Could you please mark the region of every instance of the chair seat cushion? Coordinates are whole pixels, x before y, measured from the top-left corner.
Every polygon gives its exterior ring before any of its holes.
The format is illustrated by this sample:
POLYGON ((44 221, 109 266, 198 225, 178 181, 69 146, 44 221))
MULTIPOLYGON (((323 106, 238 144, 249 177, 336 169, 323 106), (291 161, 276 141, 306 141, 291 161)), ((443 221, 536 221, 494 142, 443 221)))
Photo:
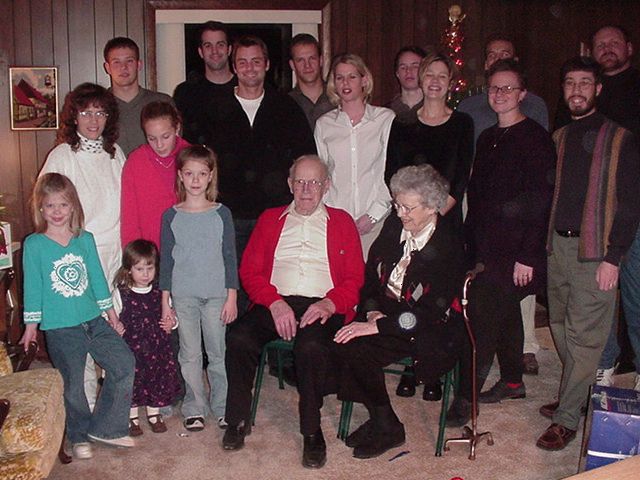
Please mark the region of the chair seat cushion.
POLYGON ((0 378, 0 398, 8 398, 11 403, 9 414, 0 433, 0 457, 41 450, 50 440, 51 432, 58 409, 62 408, 63 382, 58 370, 50 368, 43 368, 16 373, 0 378))

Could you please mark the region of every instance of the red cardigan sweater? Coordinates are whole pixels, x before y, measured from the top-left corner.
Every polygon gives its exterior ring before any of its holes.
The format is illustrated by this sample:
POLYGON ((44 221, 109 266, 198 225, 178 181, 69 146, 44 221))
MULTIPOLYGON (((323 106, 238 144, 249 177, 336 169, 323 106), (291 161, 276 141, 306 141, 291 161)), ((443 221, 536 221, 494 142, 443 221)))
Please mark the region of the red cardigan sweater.
MULTIPOLYGON (((347 323, 354 318, 354 308, 359 298, 359 292, 364 280, 364 266, 359 235, 352 217, 343 210, 327 207, 328 216, 327 225, 327 249, 330 272, 334 287, 325 294, 335 305, 337 314, 343 314, 347 323)), ((252 302, 268 307, 274 302, 282 298, 278 293, 276 287, 270 283, 275 252, 286 217, 283 213, 288 206, 267 209, 258 219, 242 258, 239 272, 243 286, 252 302)))

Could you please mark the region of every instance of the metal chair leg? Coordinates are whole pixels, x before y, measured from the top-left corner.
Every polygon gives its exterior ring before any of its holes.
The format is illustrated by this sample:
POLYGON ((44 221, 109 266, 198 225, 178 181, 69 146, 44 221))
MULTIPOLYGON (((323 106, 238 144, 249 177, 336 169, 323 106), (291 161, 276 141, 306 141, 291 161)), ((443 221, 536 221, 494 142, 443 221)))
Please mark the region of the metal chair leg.
POLYGON ((446 373, 443 389, 443 392, 440 415, 439 416, 439 425, 435 456, 440 457, 442 454, 446 425, 446 418, 451 389, 456 387, 454 385, 454 380, 458 366, 446 373))
POLYGON ((349 433, 350 422, 352 413, 353 406, 353 402, 349 401, 343 401, 342 403, 337 436, 339 439, 345 441, 349 433))
POLYGON ((261 387, 263 382, 264 370, 266 362, 267 352, 267 348, 263 348, 259 361, 257 370, 251 409, 251 425, 255 425, 255 417, 256 417, 261 387))

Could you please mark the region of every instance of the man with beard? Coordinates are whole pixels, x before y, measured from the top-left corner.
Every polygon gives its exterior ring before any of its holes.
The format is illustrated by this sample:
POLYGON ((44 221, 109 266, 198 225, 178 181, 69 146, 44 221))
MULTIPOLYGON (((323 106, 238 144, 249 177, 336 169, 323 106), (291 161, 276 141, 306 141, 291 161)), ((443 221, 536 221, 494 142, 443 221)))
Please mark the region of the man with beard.
POLYGON ((547 244, 548 254, 548 295, 550 327, 563 368, 558 401, 541 407, 540 413, 554 421, 537 441, 537 447, 548 450, 562 450, 576 435, 582 410, 588 398, 589 385, 594 382, 597 364, 611 327, 615 305, 620 260, 631 244, 638 224, 637 179, 640 174, 640 160, 634 136, 596 110, 596 98, 602 90, 599 64, 588 57, 575 57, 562 66, 562 84, 565 101, 571 113, 572 122, 553 134, 557 152, 556 184, 552 206, 547 244))
MULTIPOLYGON (((631 57, 633 53, 633 47, 627 31, 619 26, 607 25, 597 30, 592 37, 592 55, 601 68, 603 73, 601 94, 597 97, 597 109, 601 113, 633 133, 637 136, 640 134, 640 71, 631 66, 631 57)), ((556 116, 555 125, 556 129, 571 122, 571 113, 561 98, 556 116)))

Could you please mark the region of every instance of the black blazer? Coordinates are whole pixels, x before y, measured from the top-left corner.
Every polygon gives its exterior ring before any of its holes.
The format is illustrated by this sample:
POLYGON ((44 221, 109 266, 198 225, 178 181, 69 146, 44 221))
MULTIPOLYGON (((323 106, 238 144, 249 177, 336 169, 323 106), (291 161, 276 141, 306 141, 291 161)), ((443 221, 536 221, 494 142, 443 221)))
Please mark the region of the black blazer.
POLYGON ((462 240, 440 221, 434 233, 423 249, 414 253, 404 278, 400 301, 386 295, 388 277, 402 256, 405 242, 400 243, 402 224, 397 215, 391 215, 386 221, 380 234, 371 247, 365 269, 365 283, 361 291, 357 320, 366 321, 366 312, 378 310, 387 315, 377 321, 380 334, 401 337, 409 341, 418 380, 433 379, 452 368, 460 349, 460 316, 455 314, 459 311, 459 299, 464 279, 464 253, 462 240))

